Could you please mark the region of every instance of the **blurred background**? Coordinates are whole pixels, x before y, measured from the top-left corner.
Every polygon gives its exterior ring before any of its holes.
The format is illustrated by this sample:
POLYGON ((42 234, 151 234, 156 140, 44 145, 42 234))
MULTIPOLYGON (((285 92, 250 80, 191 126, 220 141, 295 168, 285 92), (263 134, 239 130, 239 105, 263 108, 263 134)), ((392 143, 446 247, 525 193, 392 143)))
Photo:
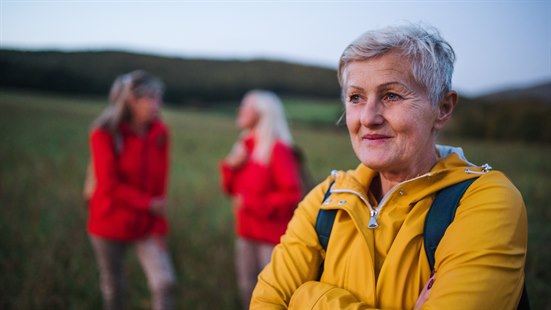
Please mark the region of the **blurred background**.
MULTIPOLYGON (((172 139, 170 193, 170 246, 178 277, 178 306, 187 309, 238 309, 233 262, 233 220, 230 202, 219 190, 218 161, 227 153, 238 133, 233 120, 242 95, 252 88, 270 89, 282 97, 297 144, 304 150, 314 179, 321 182, 332 169, 350 169, 357 165, 345 128, 334 125, 342 111, 336 74, 337 61, 344 47, 366 30, 407 22, 423 22, 437 27, 456 50, 457 60, 453 83, 461 98, 451 123, 439 137, 440 143, 463 146, 468 159, 477 164, 487 163, 506 173, 523 194, 529 215, 529 251, 527 263, 527 285, 533 309, 551 309, 551 273, 549 266, 551 235, 551 177, 551 1, 446 1, 122 1, 0 1, 0 274, 0 309, 101 309, 97 270, 85 227, 87 214, 81 193, 89 153, 87 141, 90 124, 106 104, 110 85, 118 74, 141 68, 161 77, 167 86, 163 116, 170 127, 172 139)), ((131 309, 150 309, 150 299, 146 282, 135 256, 128 255, 129 294, 131 309)))

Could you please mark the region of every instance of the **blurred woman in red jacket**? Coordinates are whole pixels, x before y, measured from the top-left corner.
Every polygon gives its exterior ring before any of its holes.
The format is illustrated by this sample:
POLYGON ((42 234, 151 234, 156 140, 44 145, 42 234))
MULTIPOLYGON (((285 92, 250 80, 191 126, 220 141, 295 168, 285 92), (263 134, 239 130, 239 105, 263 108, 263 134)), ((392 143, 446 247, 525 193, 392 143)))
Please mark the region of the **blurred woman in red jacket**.
POLYGON ((125 284, 123 265, 125 253, 128 247, 133 246, 145 272, 153 297, 153 309, 169 309, 173 307, 172 296, 175 284, 175 276, 164 238, 168 230, 166 215, 167 202, 166 197, 169 162, 169 143, 168 130, 160 119, 159 115, 164 87, 159 79, 143 71, 134 71, 118 77, 113 83, 109 98, 111 103, 93 124, 90 139, 95 186, 89 201, 89 211, 88 230, 99 267, 100 275, 100 285, 106 309, 123 309, 125 284))
POLYGON ((257 275, 270 260, 272 250, 285 230, 301 197, 301 182, 297 160, 293 152, 291 135, 281 102, 275 94, 266 91, 254 90, 246 94, 241 104, 236 123, 242 131, 241 137, 234 145, 230 152, 221 163, 222 188, 232 197, 235 209, 237 238, 235 257, 237 278, 243 307, 248 308, 252 292, 256 283, 257 275))

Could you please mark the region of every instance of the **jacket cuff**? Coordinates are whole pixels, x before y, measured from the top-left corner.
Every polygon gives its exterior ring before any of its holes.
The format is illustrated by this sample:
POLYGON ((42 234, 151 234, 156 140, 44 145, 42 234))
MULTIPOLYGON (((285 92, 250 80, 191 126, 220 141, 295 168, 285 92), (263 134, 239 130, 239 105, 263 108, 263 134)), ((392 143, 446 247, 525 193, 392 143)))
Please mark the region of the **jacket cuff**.
POLYGON ((310 281, 301 285, 294 293, 289 303, 289 309, 343 309, 354 308, 356 306, 361 306, 359 300, 351 293, 346 290, 326 283, 314 281, 310 281))

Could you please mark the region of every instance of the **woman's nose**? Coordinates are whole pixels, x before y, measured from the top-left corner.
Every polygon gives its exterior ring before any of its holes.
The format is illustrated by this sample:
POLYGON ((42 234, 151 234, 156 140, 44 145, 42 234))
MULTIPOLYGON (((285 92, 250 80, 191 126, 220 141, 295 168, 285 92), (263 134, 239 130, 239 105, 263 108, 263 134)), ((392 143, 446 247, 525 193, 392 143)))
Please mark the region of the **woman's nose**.
POLYGON ((360 116, 360 121, 363 126, 368 127, 378 126, 384 123, 384 119, 383 112, 384 108, 381 102, 375 99, 368 99, 361 109, 360 116))

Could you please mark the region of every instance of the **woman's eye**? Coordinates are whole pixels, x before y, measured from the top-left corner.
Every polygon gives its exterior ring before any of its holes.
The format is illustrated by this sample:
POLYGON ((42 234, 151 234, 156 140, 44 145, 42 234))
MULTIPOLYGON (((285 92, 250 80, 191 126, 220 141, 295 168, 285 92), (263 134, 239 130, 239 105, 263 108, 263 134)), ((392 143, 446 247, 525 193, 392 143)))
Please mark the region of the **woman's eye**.
POLYGON ((401 99, 402 97, 395 93, 388 93, 384 95, 383 100, 386 101, 396 101, 401 99))
POLYGON ((359 103, 361 99, 361 97, 359 95, 355 94, 350 96, 349 97, 349 102, 354 103, 359 103))

